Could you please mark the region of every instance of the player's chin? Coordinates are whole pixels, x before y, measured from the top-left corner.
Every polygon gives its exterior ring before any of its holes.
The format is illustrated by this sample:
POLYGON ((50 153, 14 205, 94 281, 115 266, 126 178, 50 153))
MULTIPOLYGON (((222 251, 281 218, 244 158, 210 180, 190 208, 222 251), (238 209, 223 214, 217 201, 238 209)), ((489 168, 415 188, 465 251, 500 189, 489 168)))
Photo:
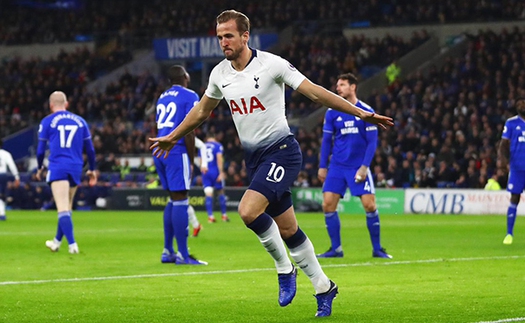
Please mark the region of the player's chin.
POLYGON ((229 60, 235 60, 238 56, 233 50, 227 49, 223 51, 224 54, 226 59, 229 60))

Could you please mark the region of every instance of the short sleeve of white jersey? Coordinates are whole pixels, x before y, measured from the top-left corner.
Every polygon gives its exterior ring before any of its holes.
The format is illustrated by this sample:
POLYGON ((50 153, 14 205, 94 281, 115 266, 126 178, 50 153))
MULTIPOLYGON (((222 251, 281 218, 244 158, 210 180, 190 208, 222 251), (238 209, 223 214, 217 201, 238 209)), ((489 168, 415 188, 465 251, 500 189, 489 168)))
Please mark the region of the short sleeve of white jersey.
POLYGON ((293 65, 286 60, 280 57, 275 55, 271 55, 271 63, 267 64, 269 73, 273 76, 276 81, 279 81, 284 83, 296 90, 299 86, 306 78, 303 74, 296 69, 293 65))
POLYGON ((209 81, 207 88, 205 92, 205 95, 213 99, 222 100, 223 96, 222 92, 220 91, 219 84, 220 79, 219 81, 220 76, 219 69, 220 69, 222 64, 218 64, 212 71, 210 74, 209 81))
POLYGON ((206 167, 207 169, 208 161, 207 152, 206 146, 202 140, 201 140, 197 137, 195 137, 195 147, 199 150, 200 154, 201 161, 200 166, 202 167, 206 167))
POLYGON ((15 179, 19 180, 19 173, 16 165, 13 159, 11 154, 7 151, 2 149, 0 149, 0 161, 3 161, 3 163, 0 163, 0 173, 6 173, 8 167, 10 171, 15 178, 15 179))

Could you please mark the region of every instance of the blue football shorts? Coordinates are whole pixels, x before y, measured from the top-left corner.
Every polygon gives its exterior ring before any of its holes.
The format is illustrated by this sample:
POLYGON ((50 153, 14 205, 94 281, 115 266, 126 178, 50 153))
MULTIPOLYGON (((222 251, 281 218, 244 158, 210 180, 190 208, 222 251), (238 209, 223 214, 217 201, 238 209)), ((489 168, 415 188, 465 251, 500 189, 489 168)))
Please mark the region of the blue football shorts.
POLYGON ((49 166, 46 178, 46 182, 50 184, 55 181, 68 180, 70 187, 74 187, 78 186, 81 182, 82 171, 82 167, 67 169, 64 168, 59 165, 55 166, 49 166))
POLYGON ((300 172, 302 163, 302 156, 299 145, 293 136, 289 136, 267 151, 261 158, 258 164, 252 168, 248 168, 248 174, 251 181, 249 188, 260 193, 265 196, 270 203, 266 211, 272 218, 281 214, 292 206, 291 192, 290 188, 300 172))
POLYGON ((212 187, 217 190, 219 190, 223 189, 224 185, 224 181, 223 180, 219 181, 217 181, 218 176, 219 178, 219 173, 215 171, 211 171, 209 169, 207 173, 202 175, 203 188, 204 187, 212 187))
POLYGON ((514 170, 510 169, 507 187, 507 191, 508 191, 513 194, 521 194, 525 188, 525 170, 514 170))
POLYGON ((368 170, 367 177, 365 181, 357 183, 355 181, 355 176, 359 168, 360 167, 346 167, 330 166, 328 169, 327 176, 323 188, 323 192, 330 192, 338 194, 343 198, 348 187, 352 196, 360 196, 368 194, 375 194, 375 189, 373 179, 370 170, 368 170))
POLYGON ((187 153, 178 153, 171 151, 167 158, 161 157, 162 158, 153 157, 154 163, 161 183, 163 188, 171 192, 183 191, 187 191, 190 189, 191 175, 191 171, 189 157, 187 153))

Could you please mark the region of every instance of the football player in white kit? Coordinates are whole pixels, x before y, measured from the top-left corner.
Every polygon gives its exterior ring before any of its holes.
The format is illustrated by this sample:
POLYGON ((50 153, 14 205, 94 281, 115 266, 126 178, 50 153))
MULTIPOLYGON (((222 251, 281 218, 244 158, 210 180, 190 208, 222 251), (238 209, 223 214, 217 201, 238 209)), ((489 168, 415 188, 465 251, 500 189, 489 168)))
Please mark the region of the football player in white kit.
POLYGON ((20 184, 20 179, 17 166, 16 165, 11 154, 6 150, 2 149, 3 145, 2 139, 0 137, 0 221, 4 221, 7 219, 5 213, 6 209, 6 205, 4 201, 7 198, 3 195, 6 193, 7 183, 9 181, 10 177, 6 170, 9 170, 14 177, 15 182, 17 186, 20 184))
POLYGON ((316 102, 340 111, 358 116, 365 121, 385 128, 393 125, 391 118, 364 111, 337 95, 311 82, 282 57, 248 47, 250 23, 246 15, 234 10, 226 10, 217 17, 216 31, 218 40, 226 58, 212 70, 205 93, 179 126, 168 135, 150 139, 153 143, 150 148, 155 156, 167 155, 177 141, 205 121, 216 106, 224 98, 229 106, 241 142, 245 151, 245 158, 251 182, 240 202, 238 211, 246 226, 255 232, 261 243, 274 260, 278 274, 279 288, 279 305, 285 306, 291 303, 296 293, 296 269, 287 255, 286 244, 293 259, 310 279, 315 289, 318 307, 316 316, 331 316, 332 302, 338 292, 337 285, 325 275, 316 257, 312 243, 298 226, 293 207, 290 189, 300 170, 302 158, 299 146, 290 130, 286 119, 284 93, 286 84, 316 102))

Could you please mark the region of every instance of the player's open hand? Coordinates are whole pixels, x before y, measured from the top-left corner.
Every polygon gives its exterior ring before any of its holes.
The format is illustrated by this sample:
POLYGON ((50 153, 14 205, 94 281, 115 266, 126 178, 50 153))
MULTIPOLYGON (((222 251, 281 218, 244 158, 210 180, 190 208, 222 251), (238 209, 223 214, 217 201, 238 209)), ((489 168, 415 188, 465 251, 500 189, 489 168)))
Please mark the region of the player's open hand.
POLYGON ((355 182, 358 183, 362 182, 366 180, 368 171, 368 167, 364 166, 361 166, 356 173, 355 177, 354 178, 355 182))
POLYGON ((96 171, 88 170, 86 173, 86 174, 89 178, 89 185, 92 186, 96 185, 97 181, 97 173, 96 171))
POLYGON ((152 150, 154 156, 158 157, 156 158, 161 158, 163 154, 166 159, 171 149, 174 147, 175 143, 173 143, 171 139, 167 136, 161 136, 163 137, 148 138, 148 140, 154 143, 150 146, 150 150, 152 150))
POLYGON ((39 168, 41 169, 38 169, 35 175, 35 178, 39 181, 41 181, 41 175, 43 171, 43 168, 39 168))
POLYGON ((387 129, 387 127, 390 127, 394 125, 392 117, 388 117, 374 113, 372 113, 362 118, 365 122, 366 122, 378 125, 380 127, 383 129, 387 129))

